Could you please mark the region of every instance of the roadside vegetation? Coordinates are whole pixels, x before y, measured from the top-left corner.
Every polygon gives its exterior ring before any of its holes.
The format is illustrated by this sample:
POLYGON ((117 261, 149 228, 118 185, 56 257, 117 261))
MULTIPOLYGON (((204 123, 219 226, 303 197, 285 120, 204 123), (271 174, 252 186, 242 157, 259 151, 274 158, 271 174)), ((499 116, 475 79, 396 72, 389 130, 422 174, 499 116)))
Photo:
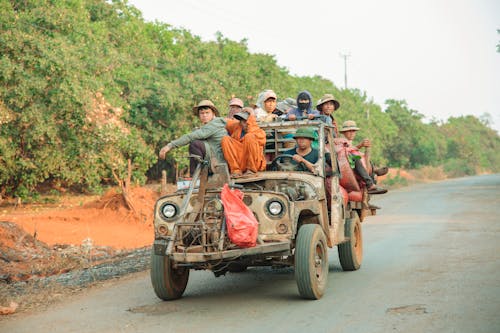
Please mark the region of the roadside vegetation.
POLYGON ((316 99, 325 93, 333 93, 342 104, 336 115, 337 123, 353 118, 362 129, 357 137, 368 137, 373 141, 372 160, 379 165, 410 169, 436 168, 451 177, 500 171, 499 134, 490 127, 490 117, 459 116, 443 121, 424 122, 422 113, 410 108, 404 100, 388 100, 384 106, 375 104, 366 93, 357 89, 341 89, 321 76, 298 77, 290 74, 287 69, 278 65, 273 55, 250 53, 245 40, 233 41, 218 33, 215 41, 205 42, 188 31, 158 22, 145 22, 138 10, 123 1, 85 0, 1 0, 0 5, 0 123, 0 197, 15 197, 32 200, 42 190, 63 191, 69 189, 81 192, 101 192, 104 185, 117 184, 129 180, 135 184, 144 184, 148 179, 158 179, 162 169, 168 169, 170 180, 176 176, 176 171, 184 168, 187 161, 178 158, 188 154, 182 149, 174 151, 167 161, 157 162, 158 149, 167 142, 192 129, 197 124, 190 108, 200 99, 210 98, 224 114, 228 100, 233 96, 240 97, 247 104, 254 102, 258 93, 265 89, 274 89, 280 99, 296 96, 299 90, 308 89, 316 99))

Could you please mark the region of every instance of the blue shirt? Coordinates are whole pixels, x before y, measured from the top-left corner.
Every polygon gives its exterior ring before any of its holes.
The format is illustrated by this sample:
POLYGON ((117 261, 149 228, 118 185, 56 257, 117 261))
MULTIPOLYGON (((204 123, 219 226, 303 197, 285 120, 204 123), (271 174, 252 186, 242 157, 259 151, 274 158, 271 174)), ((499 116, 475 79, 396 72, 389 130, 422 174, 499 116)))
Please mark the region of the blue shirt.
MULTIPOLYGON (((297 108, 294 108, 287 113, 286 118, 287 119, 289 119, 289 116, 293 114, 294 115, 297 117, 304 117, 304 115, 303 111, 297 108)), ((315 116, 319 116, 320 114, 318 110, 307 110, 306 113, 306 115, 310 115, 311 114, 315 116)))

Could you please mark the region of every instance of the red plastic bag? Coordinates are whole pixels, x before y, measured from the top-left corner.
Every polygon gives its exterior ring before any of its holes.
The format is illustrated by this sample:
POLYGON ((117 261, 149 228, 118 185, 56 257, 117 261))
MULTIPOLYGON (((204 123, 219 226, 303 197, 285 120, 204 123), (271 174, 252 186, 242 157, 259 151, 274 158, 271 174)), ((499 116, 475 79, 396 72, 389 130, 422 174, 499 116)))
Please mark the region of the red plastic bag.
POLYGON ((236 189, 231 190, 227 184, 225 184, 221 192, 221 197, 224 208, 224 212, 226 220, 226 224, 229 238, 232 243, 242 248, 254 247, 256 244, 258 233, 258 222, 250 209, 243 203, 243 194, 240 190, 236 189))

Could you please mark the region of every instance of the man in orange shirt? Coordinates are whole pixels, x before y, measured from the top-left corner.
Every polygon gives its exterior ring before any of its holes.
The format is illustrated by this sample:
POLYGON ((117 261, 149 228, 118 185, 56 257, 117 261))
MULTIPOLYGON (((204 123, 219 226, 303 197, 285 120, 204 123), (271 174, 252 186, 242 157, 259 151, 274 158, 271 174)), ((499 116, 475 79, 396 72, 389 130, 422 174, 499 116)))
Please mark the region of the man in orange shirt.
POLYGON ((266 134, 257 124, 255 116, 250 108, 244 108, 243 111, 234 115, 235 120, 227 120, 226 128, 230 136, 224 137, 221 142, 222 150, 225 158, 229 166, 232 178, 238 178, 243 176, 243 172, 247 176, 255 175, 258 171, 266 170, 266 162, 264 157, 263 150, 266 140, 266 134))

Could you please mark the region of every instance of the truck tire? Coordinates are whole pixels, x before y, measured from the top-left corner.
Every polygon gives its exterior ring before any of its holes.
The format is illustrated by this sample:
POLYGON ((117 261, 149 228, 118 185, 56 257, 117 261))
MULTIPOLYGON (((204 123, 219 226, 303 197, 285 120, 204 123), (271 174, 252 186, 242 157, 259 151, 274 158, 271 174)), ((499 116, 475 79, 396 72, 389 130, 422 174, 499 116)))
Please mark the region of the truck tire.
POLYGON ((168 256, 155 255, 153 248, 151 256, 151 268, 150 275, 153 288, 156 295, 161 299, 166 301, 180 298, 184 292, 188 282, 189 276, 189 269, 181 267, 182 268, 173 268, 171 261, 168 256))
POLYGON ((347 219, 345 227, 345 236, 351 239, 347 242, 338 245, 338 250, 339 258, 343 271, 351 271, 358 270, 361 266, 363 255, 363 250, 362 229, 360 221, 357 212, 354 218, 347 219))
POLYGON ((328 255, 326 238, 322 229, 319 225, 313 224, 305 224, 299 229, 295 249, 295 276, 300 296, 306 299, 320 299, 323 295, 326 289, 329 266, 328 261, 328 255))

